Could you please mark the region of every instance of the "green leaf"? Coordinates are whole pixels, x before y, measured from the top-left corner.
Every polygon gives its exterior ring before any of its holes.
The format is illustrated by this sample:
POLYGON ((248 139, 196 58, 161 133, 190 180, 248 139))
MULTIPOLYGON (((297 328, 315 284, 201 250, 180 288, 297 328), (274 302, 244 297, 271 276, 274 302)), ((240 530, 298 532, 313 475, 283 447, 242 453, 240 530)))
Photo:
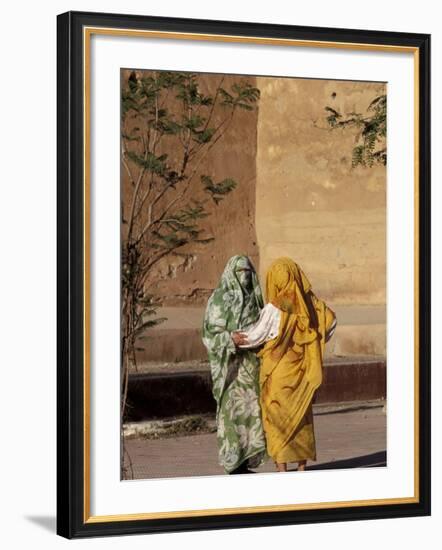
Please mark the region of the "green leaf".
POLYGON ((182 130, 183 126, 179 124, 175 121, 171 119, 167 119, 169 120, 163 120, 158 122, 158 128, 164 132, 166 134, 171 135, 175 135, 179 134, 182 130))
POLYGON ((192 115, 192 116, 188 118, 183 120, 183 126, 191 130, 196 130, 203 125, 204 125, 206 119, 205 118, 198 115, 192 115))
POLYGON ((352 166, 372 166, 376 163, 385 165, 387 161, 387 155, 385 147, 376 152, 376 145, 379 143, 383 144, 386 136, 386 110, 387 98, 385 94, 376 97, 371 101, 367 108, 367 114, 364 115, 360 113, 354 112, 347 113, 345 118, 333 108, 326 106, 325 111, 330 114, 326 117, 327 122, 332 129, 339 128, 353 127, 358 130, 355 136, 355 140, 357 144, 353 149, 352 154, 352 166))
POLYGON ((215 128, 206 128, 205 130, 197 132, 194 132, 193 137, 193 139, 197 142, 202 144, 210 142, 215 132, 215 128))
POLYGON ((160 175, 164 175, 166 168, 166 164, 162 159, 163 155, 160 157, 155 156, 152 152, 148 152, 145 158, 132 151, 127 151, 127 156, 134 162, 138 165, 144 167, 148 171, 155 174, 160 175))
POLYGON ((206 192, 210 194, 214 202, 217 204, 229 193, 237 186, 237 182, 231 178, 226 178, 218 183, 215 183, 211 177, 207 175, 201 175, 201 181, 206 192))

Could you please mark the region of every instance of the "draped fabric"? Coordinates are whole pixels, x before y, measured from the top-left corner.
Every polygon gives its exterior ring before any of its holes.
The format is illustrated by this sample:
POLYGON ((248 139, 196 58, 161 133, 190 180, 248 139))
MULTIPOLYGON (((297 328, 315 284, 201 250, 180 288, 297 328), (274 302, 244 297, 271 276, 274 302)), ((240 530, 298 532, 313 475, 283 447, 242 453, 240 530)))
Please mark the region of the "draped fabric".
POLYGON ((336 320, 334 312, 312 292, 310 283, 300 267, 289 258, 279 258, 270 267, 267 274, 266 287, 267 301, 282 311, 278 336, 268 342, 258 354, 261 358, 260 381, 261 392, 260 399, 268 454, 277 462, 295 462, 307 459, 316 460, 316 449, 313 424, 312 399, 322 380, 322 367, 326 336, 336 320))
POLYGON ((259 347, 267 341, 273 339, 278 335, 281 315, 281 311, 270 303, 267 303, 261 311, 259 319, 246 330, 241 330, 241 333, 246 339, 246 341, 236 345, 241 349, 251 349, 259 347))
POLYGON ((247 256, 234 256, 227 263, 217 288, 213 292, 208 301, 203 322, 203 342, 207 349, 211 370, 214 397, 216 401, 217 437, 220 463, 228 474, 242 465, 253 468, 259 466, 266 457, 266 448, 259 403, 259 361, 253 351, 236 349, 231 337, 231 332, 244 329, 256 321, 263 306, 263 298, 257 275, 253 266, 247 256))

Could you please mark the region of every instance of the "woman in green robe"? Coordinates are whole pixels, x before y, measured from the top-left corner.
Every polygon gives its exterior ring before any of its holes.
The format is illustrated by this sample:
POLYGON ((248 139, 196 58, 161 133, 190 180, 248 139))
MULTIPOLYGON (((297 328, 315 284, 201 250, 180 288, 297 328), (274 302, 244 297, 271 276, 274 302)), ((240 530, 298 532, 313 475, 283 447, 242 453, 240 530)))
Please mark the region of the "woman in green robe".
POLYGON ((228 261, 217 288, 213 292, 208 301, 203 324, 203 342, 207 349, 211 370, 213 386, 213 394, 217 404, 216 414, 219 461, 227 473, 245 473, 263 463, 266 456, 266 444, 262 425, 259 401, 259 360, 252 351, 237 349, 230 333, 246 328, 257 320, 263 305, 263 297, 256 272, 248 257, 236 255, 228 261))

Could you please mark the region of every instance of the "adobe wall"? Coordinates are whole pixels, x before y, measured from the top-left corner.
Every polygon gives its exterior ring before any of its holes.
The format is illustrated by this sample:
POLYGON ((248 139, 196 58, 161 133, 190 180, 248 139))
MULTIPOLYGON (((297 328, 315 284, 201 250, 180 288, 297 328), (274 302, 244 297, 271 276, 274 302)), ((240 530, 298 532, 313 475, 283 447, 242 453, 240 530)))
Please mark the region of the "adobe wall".
MULTIPOLYGON (((210 215, 202 222, 207 234, 214 236, 214 241, 206 245, 193 245, 190 260, 176 255, 172 262, 168 259, 153 273, 151 291, 162 298, 165 306, 204 306, 228 259, 232 254, 243 253, 249 255, 259 271, 264 287, 266 269, 275 257, 289 255, 303 267, 318 295, 335 304, 350 305, 385 305, 386 189, 386 168, 380 166, 351 168, 351 159, 355 130, 331 130, 326 126, 324 106, 328 105, 341 112, 364 112, 372 99, 385 91, 385 84, 302 79, 246 77, 262 91, 258 109, 252 112, 238 111, 230 130, 216 145, 201 166, 200 173, 208 173, 218 180, 232 176, 239 186, 217 206, 209 205, 210 215)), ((213 93, 219 75, 200 75, 201 89, 213 93)), ((222 85, 227 88, 240 77, 228 75, 222 85)), ((123 193, 129 184, 123 170, 123 193)))
MULTIPOLYGON (((201 163, 194 179, 198 184, 201 174, 210 175, 217 182, 227 178, 233 178, 239 185, 216 206, 209 198, 206 204, 210 215, 198 223, 205 230, 204 237, 211 236, 215 239, 209 244, 196 244, 179 249, 178 254, 162 262, 151 274, 149 291, 162 299, 164 305, 180 306, 191 305, 205 305, 210 294, 216 285, 228 259, 235 254, 247 254, 257 266, 260 263, 255 228, 256 165, 257 147, 258 106, 252 111, 237 109, 230 127, 201 163), (185 258, 181 253, 189 253, 190 257, 185 258)), ((212 75, 202 74, 199 78, 200 90, 206 94, 214 94, 222 75, 212 75)), ((230 92, 232 84, 244 80, 256 87, 255 77, 224 76, 222 87, 230 92)), ((168 143, 165 138, 163 148, 159 153, 166 153, 172 158, 176 144, 176 137, 168 143)), ((129 196, 129 184, 126 172, 122 170, 122 180, 123 199, 129 196)), ((223 120, 223 108, 216 108, 214 126, 223 120)), ((207 195, 195 195, 189 194, 188 199, 208 199, 207 195)), ((122 77, 127 79, 131 71, 125 70, 122 77)), ((150 71, 137 71, 146 75, 150 71)))
POLYGON ((386 303, 386 168, 382 166, 351 168, 351 157, 355 133, 354 129, 330 130, 325 122, 324 109, 327 105, 342 113, 357 112, 365 113, 367 106, 376 96, 385 92, 385 84, 303 79, 274 79, 259 77, 256 82, 261 94, 258 124, 256 203, 256 228, 260 253, 260 271, 263 283, 265 271, 273 259, 279 256, 290 256, 302 266, 318 295, 335 304, 370 305, 386 303))

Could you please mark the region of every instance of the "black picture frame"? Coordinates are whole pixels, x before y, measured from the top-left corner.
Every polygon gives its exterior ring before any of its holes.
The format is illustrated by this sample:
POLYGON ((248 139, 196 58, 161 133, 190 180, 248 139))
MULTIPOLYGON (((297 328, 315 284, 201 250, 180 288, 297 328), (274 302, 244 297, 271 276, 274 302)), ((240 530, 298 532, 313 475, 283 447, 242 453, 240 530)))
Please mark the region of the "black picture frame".
POLYGON ((388 32, 205 20, 184 19, 98 13, 68 12, 58 16, 57 67, 57 114, 57 175, 58 185, 57 208, 57 363, 57 534, 69 538, 212 529, 219 529, 416 516, 430 515, 430 233, 430 34, 388 32), (418 499, 412 503, 387 504, 287 511, 273 511, 180 517, 108 521, 91 521, 85 514, 84 412, 85 394, 84 363, 84 269, 84 236, 85 218, 83 188, 84 166, 84 119, 83 52, 85 27, 100 27, 253 37, 260 37, 335 43, 402 46, 415 49, 419 62, 418 88, 419 92, 418 164, 419 200, 418 248, 419 252, 418 329, 419 392, 417 402, 419 418, 418 483, 418 499))

